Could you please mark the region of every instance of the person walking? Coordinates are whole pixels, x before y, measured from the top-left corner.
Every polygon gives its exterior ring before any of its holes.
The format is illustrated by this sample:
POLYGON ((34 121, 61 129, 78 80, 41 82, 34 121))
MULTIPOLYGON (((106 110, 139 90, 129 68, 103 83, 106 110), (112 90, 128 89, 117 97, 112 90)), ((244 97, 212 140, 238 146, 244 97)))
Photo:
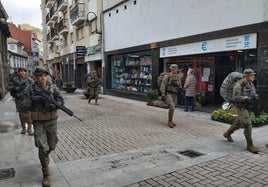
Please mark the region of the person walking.
POLYGON ((34 139, 35 137, 35 145, 38 149, 38 153, 42 169, 43 176, 42 185, 46 187, 50 186, 51 183, 49 165, 50 160, 49 153, 55 149, 58 142, 57 131, 57 117, 58 119, 57 111, 57 107, 42 97, 42 94, 45 94, 52 99, 58 103, 63 104, 64 100, 59 89, 58 89, 56 85, 51 83, 46 80, 49 74, 47 70, 43 67, 37 67, 34 73, 35 77, 35 81, 29 89, 29 97, 23 101, 23 107, 28 109, 29 107, 31 110, 31 115, 34 127, 35 134, 34 139))
POLYGON ((176 125, 173 121, 173 117, 175 108, 177 103, 177 97, 178 91, 181 87, 181 83, 180 79, 178 75, 178 67, 176 64, 172 64, 171 66, 170 64, 170 70, 171 72, 164 76, 160 89, 160 90, 162 97, 162 101, 165 101, 168 106, 169 106, 168 115, 168 127, 172 128, 176 126, 176 125))
POLYGON ((253 106, 249 106, 252 104, 252 96, 256 96, 256 90, 254 85, 253 82, 255 78, 255 72, 251 69, 245 69, 243 72, 243 79, 240 80, 236 82, 233 88, 233 95, 234 109, 237 115, 237 116, 230 128, 222 135, 229 141, 227 142, 232 142, 234 141, 231 136, 232 133, 242 127, 244 127, 244 135, 246 139, 247 143, 247 150, 250 152, 254 153, 258 153, 258 149, 253 145, 252 134, 252 125, 250 117, 251 111, 248 109, 252 107, 253 106))
POLYGON ((26 98, 28 94, 27 89, 29 86, 29 85, 33 83, 33 79, 32 79, 26 75, 27 70, 24 68, 19 68, 17 74, 17 76, 14 74, 11 79, 10 77, 9 84, 9 89, 11 93, 11 95, 15 98, 15 102, 16 108, 19 113, 19 118, 21 123, 22 131, 21 129, 21 134, 26 134, 26 131, 29 135, 33 135, 34 134, 32 130, 32 124, 31 115, 29 111, 24 111, 21 106, 22 101, 26 98), (27 132, 26 129, 26 123, 27 125, 27 132))
POLYGON ((98 105, 98 100, 99 88, 101 84, 101 83, 98 78, 97 76, 97 72, 95 71, 93 71, 92 74, 93 75, 89 78, 88 83, 89 91, 90 95, 88 99, 88 102, 90 105, 91 99, 95 99, 95 105, 98 105))
POLYGON ((185 92, 185 111, 188 112, 189 105, 190 107, 191 105, 191 111, 195 111, 195 100, 196 90, 197 82, 196 78, 194 74, 194 70, 190 68, 187 72, 187 75, 184 86, 185 92))

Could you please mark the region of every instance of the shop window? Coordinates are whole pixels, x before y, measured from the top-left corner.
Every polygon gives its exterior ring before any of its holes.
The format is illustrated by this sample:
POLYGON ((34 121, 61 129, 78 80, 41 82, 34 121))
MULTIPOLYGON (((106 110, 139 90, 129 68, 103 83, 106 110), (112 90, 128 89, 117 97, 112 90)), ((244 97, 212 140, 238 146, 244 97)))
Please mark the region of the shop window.
POLYGON ((140 53, 138 54, 134 53, 136 54, 117 55, 113 56, 112 59, 112 88, 116 89, 129 91, 134 92, 141 92, 143 93, 147 91, 151 86, 151 78, 152 61, 151 57, 149 53, 140 53))

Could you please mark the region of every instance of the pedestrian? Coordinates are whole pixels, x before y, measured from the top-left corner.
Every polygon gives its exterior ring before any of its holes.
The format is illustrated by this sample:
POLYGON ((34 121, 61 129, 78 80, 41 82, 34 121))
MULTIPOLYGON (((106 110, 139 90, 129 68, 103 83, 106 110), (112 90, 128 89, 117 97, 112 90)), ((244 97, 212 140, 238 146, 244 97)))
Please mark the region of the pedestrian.
POLYGON ((187 72, 187 75, 184 86, 185 92, 185 111, 188 112, 189 105, 190 107, 191 105, 191 111, 195 111, 195 100, 196 90, 197 82, 196 78, 194 74, 194 70, 190 68, 187 72))
POLYGON ((62 90, 63 86, 63 81, 62 76, 60 72, 58 72, 55 79, 55 83, 57 87, 61 90, 62 90))
POLYGON ((9 80, 9 89, 12 94, 11 94, 15 99, 16 110, 18 111, 22 129, 21 132, 21 134, 26 134, 26 131, 29 135, 33 135, 34 134, 32 130, 32 124, 31 115, 29 111, 26 111, 22 109, 21 104, 24 99, 28 96, 28 92, 27 88, 33 83, 33 79, 32 79, 26 75, 27 70, 26 69, 21 67, 22 68, 18 68, 18 71, 16 75, 11 75, 11 77, 9 80), (27 132, 26 129, 26 123, 27 125, 27 132))
POLYGON ((38 149, 39 158, 41 163, 43 176, 42 185, 46 187, 51 183, 49 166, 50 158, 49 156, 50 152, 54 150, 58 141, 57 132, 57 107, 53 104, 43 98, 40 94, 48 94, 49 97, 62 105, 64 102, 63 98, 61 95, 60 91, 56 86, 56 85, 51 83, 47 81, 49 74, 47 70, 43 67, 37 67, 34 73, 35 77, 35 81, 29 89, 30 93, 28 98, 24 101, 24 108, 31 108, 33 125, 34 125, 35 137, 34 135, 35 141, 35 145, 38 149))
POLYGON ((168 115, 168 126, 171 128, 175 127, 176 125, 173 121, 173 117, 175 108, 177 103, 177 98, 178 90, 181 89, 181 83, 180 79, 178 75, 178 67, 176 64, 172 64, 171 66, 170 64, 170 73, 166 74, 163 78, 161 85, 160 90, 162 97, 162 101, 165 101, 168 106, 169 106, 168 115))
POLYGON ((89 94, 88 102, 90 105, 91 99, 95 99, 95 105, 98 105, 98 98, 99 90, 101 83, 98 78, 97 76, 97 72, 95 71, 93 71, 92 74, 93 75, 89 78, 88 83, 88 87, 90 95, 89 94))
POLYGON ((91 75, 90 70, 88 73, 84 75, 84 87, 87 87, 88 82, 91 77, 91 75))
POLYGON ((250 117, 251 111, 248 109, 252 107, 252 96, 256 96, 256 90, 254 85, 253 82, 255 78, 255 72, 251 69, 245 69, 243 72, 243 79, 240 80, 236 82, 233 88, 233 99, 234 109, 237 115, 232 125, 231 126, 223 135, 228 141, 228 142, 232 142, 234 141, 231 136, 232 133, 242 127, 244 128, 244 135, 246 139, 247 143, 247 150, 250 152, 254 153, 258 153, 258 149, 253 145, 252 134, 252 125, 250 117))

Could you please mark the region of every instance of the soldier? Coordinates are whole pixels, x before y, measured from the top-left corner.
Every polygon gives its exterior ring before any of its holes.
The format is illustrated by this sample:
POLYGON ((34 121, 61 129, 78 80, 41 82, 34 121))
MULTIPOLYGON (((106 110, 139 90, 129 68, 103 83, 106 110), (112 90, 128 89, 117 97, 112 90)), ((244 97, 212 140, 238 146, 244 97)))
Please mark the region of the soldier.
POLYGON ((88 102, 90 105, 91 99, 95 99, 95 105, 98 105, 97 100, 98 102, 99 87, 101 84, 101 83, 98 78, 97 76, 97 72, 95 71, 92 72, 92 77, 89 78, 88 83, 89 91, 90 95, 88 99, 88 102))
POLYGON ((170 67, 171 72, 164 76, 160 89, 161 94, 162 96, 162 100, 166 102, 167 103, 169 107, 168 116, 168 126, 171 128, 175 127, 177 125, 173 122, 173 118, 175 107, 177 103, 177 98, 178 90, 181 89, 181 82, 179 77, 178 76, 178 67, 176 64, 172 64, 170 67))
POLYGON ((57 132, 57 107, 53 104, 50 103, 41 96, 40 93, 49 93, 49 97, 62 104, 64 101, 62 97, 59 89, 53 84, 47 81, 47 78, 49 74, 45 68, 41 67, 37 67, 34 73, 35 77, 35 81, 31 88, 29 89, 30 91, 29 97, 25 100, 24 104, 24 108, 30 108, 31 110, 32 118, 34 126, 35 136, 35 146, 38 147, 38 151, 40 162, 42 166, 42 171, 43 175, 42 186, 50 186, 51 181, 50 178, 50 173, 48 165, 49 165, 50 158, 49 156, 50 152, 54 150, 58 141, 57 132))
POLYGON ((254 85, 253 82, 255 78, 255 74, 253 70, 251 69, 245 69, 243 73, 243 79, 240 80, 236 82, 233 88, 233 96, 234 108, 237 114, 237 116, 230 128, 222 135, 226 138, 227 138, 228 142, 233 142, 231 135, 234 131, 242 127, 244 127, 244 135, 246 139, 247 143, 247 150, 250 152, 254 153, 258 153, 258 149, 254 147, 252 137, 252 124, 250 119, 250 115, 251 111, 250 112, 249 108, 253 107, 248 105, 253 102, 252 101, 252 96, 256 96, 256 90, 254 85))
POLYGON ((27 132, 29 135, 33 135, 32 126, 31 116, 29 111, 25 111, 21 108, 21 104, 23 100, 27 97, 28 93, 28 92, 27 88, 33 83, 33 79, 29 78, 31 77, 26 76, 26 71, 28 71, 24 68, 20 68, 19 67, 17 75, 19 76, 13 75, 11 75, 9 86, 10 92, 13 94, 11 94, 15 99, 16 108, 19 113, 19 116, 22 128, 21 133, 22 134, 26 134, 26 122, 27 124, 27 132))

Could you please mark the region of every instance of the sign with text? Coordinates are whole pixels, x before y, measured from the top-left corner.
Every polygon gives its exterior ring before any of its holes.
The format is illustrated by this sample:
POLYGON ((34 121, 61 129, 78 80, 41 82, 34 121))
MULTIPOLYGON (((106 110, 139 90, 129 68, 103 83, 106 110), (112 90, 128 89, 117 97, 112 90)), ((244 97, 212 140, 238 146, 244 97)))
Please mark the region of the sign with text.
POLYGON ((226 51, 238 50, 253 49, 257 47, 257 34, 255 33, 251 33, 249 34, 241 35, 225 38, 221 38, 217 39, 198 42, 166 47, 160 48, 160 58, 185 55, 196 54, 208 53, 226 51))
POLYGON ((79 57, 84 57, 86 53, 86 47, 84 46, 76 46, 76 56, 79 57))

